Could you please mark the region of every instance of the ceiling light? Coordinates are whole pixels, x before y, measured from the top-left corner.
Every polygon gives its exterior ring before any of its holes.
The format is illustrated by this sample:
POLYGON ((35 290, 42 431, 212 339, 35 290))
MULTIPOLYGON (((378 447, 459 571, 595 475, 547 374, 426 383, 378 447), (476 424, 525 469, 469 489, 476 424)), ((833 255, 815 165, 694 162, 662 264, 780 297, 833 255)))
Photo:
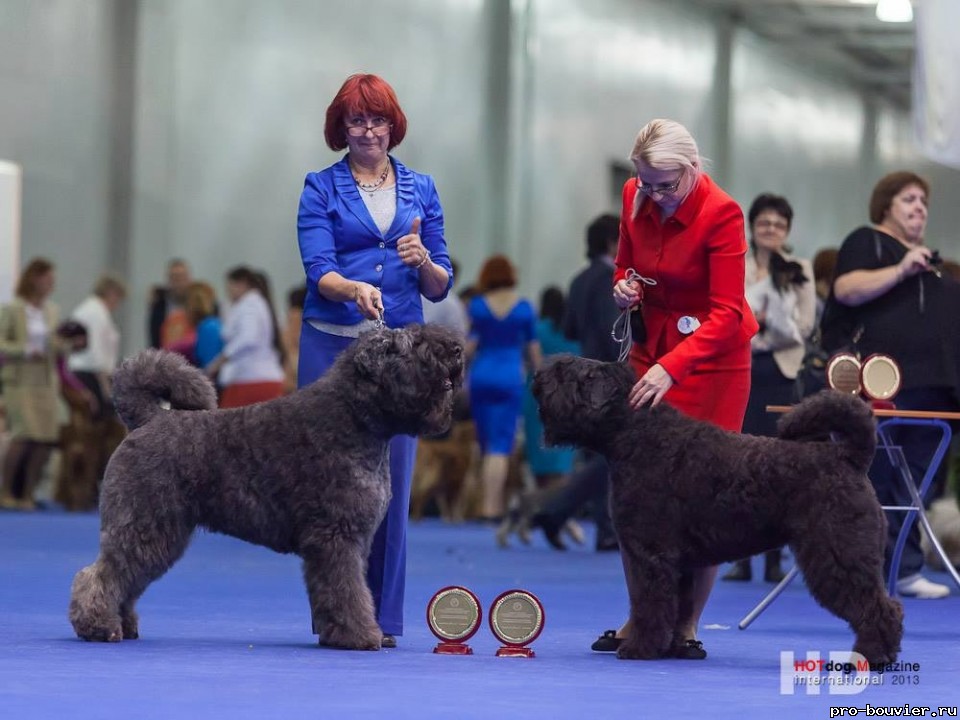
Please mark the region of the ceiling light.
POLYGON ((902 23, 913 21, 913 14, 912 5, 910 0, 878 0, 876 11, 876 17, 882 22, 902 23))

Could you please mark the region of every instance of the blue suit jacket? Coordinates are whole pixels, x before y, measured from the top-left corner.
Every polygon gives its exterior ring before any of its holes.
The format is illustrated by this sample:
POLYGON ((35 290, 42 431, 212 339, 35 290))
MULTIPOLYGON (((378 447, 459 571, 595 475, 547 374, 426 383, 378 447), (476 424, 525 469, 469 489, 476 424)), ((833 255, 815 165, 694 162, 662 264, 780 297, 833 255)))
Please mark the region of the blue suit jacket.
POLYGON ((323 171, 307 174, 298 212, 298 232, 300 251, 307 278, 307 292, 303 318, 343 325, 353 325, 363 319, 353 302, 333 302, 320 296, 316 284, 324 274, 334 271, 350 280, 366 282, 382 290, 386 325, 395 328, 423 320, 418 270, 402 264, 397 251, 397 239, 410 232, 414 218, 421 217, 420 236, 434 263, 445 268, 450 278, 443 292, 429 300, 438 301, 445 297, 453 283, 453 274, 445 242, 442 208, 432 177, 412 171, 391 156, 396 180, 397 209, 395 219, 386 234, 381 234, 362 200, 346 157, 323 171))

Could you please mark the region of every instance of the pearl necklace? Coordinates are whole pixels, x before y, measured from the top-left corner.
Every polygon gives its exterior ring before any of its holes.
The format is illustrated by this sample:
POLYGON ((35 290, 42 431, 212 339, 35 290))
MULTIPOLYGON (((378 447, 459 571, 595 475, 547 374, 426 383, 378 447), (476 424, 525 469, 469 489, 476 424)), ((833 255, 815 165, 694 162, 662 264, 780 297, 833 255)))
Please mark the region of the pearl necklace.
POLYGON ((385 166, 377 181, 372 183, 363 183, 359 177, 354 173, 353 175, 356 185, 365 192, 372 198, 374 194, 385 182, 389 174, 390 165, 389 160, 385 166))

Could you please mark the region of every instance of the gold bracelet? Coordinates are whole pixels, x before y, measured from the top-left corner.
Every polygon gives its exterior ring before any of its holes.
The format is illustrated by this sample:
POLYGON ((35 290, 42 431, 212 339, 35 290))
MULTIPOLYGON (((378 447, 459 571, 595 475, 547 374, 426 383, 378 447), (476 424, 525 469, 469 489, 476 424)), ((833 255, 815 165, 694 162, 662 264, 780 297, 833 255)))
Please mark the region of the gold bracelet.
POLYGON ((430 251, 425 249, 425 253, 422 259, 419 264, 414 269, 420 269, 431 257, 430 251))

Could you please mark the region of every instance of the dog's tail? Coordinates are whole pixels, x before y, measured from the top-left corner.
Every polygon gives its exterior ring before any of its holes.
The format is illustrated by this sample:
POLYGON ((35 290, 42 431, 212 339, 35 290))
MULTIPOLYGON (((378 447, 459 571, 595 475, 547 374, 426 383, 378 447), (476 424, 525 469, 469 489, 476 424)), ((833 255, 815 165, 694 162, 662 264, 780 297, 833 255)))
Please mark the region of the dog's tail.
POLYGON ((118 414, 130 431, 145 424, 169 405, 169 409, 188 410, 216 409, 217 405, 216 392, 212 383, 200 370, 190 365, 184 357, 175 353, 156 350, 145 350, 124 361, 113 375, 113 396, 118 414))
POLYGON ((876 442, 876 430, 874 417, 869 406, 862 400, 854 396, 833 390, 825 390, 806 399, 779 420, 778 427, 779 437, 786 440, 801 441, 821 441, 834 439, 845 459, 858 469, 866 472, 874 457, 876 442))

